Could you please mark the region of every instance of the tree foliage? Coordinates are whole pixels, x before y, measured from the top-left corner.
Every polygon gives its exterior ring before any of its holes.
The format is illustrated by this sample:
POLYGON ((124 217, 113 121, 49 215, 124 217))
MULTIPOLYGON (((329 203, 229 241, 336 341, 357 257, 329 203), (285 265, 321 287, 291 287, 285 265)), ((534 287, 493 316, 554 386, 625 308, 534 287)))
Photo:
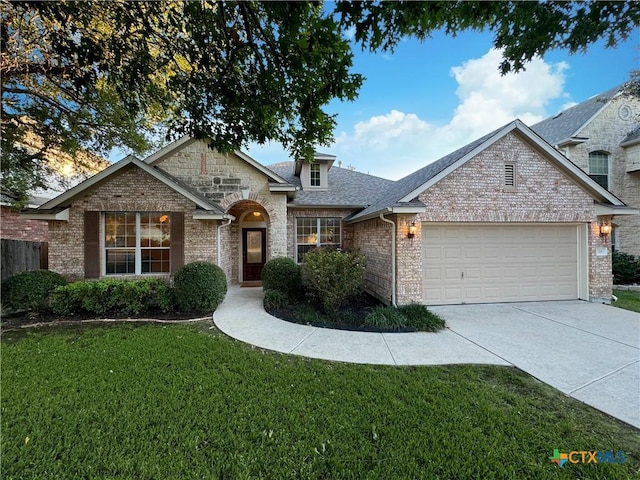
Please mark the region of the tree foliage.
POLYGON ((2 80, 2 189, 16 196, 45 183, 48 158, 61 152, 75 156, 81 150, 103 155, 117 145, 139 153, 151 148, 159 133, 167 134, 163 141, 185 134, 208 139, 212 147, 224 152, 246 146, 248 142, 278 141, 296 157, 310 157, 315 146, 331 143, 335 119, 325 109, 330 100, 354 100, 364 78, 352 70, 352 45, 344 33, 355 28, 355 43, 369 50, 391 50, 407 35, 426 40, 435 29, 454 35, 468 28, 493 32, 495 46, 504 50, 503 72, 520 70, 535 56, 559 47, 578 52, 601 38, 611 47, 629 36, 639 24, 640 4, 635 2, 447 2, 368 2, 342 1, 325 5, 320 2, 237 2, 204 1, 138 2, 7 2, 1 2, 0 73, 2 80))

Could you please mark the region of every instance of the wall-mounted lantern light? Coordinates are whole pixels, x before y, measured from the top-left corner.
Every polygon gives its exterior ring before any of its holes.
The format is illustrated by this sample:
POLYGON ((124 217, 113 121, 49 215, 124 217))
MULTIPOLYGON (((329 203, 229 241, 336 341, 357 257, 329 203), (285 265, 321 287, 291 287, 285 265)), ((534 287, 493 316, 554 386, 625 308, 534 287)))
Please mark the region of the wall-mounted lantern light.
POLYGON ((407 237, 411 239, 414 238, 417 230, 417 228, 414 221, 410 223, 407 237))
POLYGON ((607 223, 604 223, 600 225, 600 235, 603 236, 610 235, 612 230, 612 228, 611 224, 607 223))

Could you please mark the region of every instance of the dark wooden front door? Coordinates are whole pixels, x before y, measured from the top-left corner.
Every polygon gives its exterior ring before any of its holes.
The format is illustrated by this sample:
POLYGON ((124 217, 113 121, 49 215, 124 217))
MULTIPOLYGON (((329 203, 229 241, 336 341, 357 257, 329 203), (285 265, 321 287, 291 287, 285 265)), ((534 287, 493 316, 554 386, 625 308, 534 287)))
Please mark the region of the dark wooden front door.
POLYGON ((266 261, 266 228, 244 228, 242 233, 243 243, 242 249, 243 261, 243 281, 260 281, 262 269, 266 261))

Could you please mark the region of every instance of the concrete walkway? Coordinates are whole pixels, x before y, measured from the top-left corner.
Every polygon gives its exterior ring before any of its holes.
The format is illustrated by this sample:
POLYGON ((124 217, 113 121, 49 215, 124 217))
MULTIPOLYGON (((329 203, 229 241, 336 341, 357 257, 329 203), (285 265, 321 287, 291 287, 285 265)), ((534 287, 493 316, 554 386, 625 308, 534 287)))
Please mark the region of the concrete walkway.
POLYGON ((315 358, 354 363, 400 365, 485 364, 515 366, 569 395, 624 421, 640 428, 640 314, 606 306, 579 301, 445 306, 430 308, 446 319, 448 328, 438 333, 375 333, 334 330, 290 323, 273 317, 262 308, 263 288, 243 288, 231 286, 224 301, 214 313, 214 323, 227 335, 247 343, 275 351, 315 358))

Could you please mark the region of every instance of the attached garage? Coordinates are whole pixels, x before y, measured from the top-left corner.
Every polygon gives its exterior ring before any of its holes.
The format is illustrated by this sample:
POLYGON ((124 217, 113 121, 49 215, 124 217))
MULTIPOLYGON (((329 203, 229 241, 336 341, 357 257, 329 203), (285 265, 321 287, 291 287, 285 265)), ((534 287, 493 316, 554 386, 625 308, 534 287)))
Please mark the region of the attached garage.
POLYGON ((587 225, 545 224, 436 224, 426 221, 422 226, 423 302, 428 305, 558 300, 585 298, 587 289, 586 246, 587 225))

